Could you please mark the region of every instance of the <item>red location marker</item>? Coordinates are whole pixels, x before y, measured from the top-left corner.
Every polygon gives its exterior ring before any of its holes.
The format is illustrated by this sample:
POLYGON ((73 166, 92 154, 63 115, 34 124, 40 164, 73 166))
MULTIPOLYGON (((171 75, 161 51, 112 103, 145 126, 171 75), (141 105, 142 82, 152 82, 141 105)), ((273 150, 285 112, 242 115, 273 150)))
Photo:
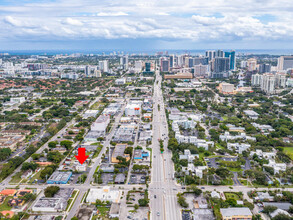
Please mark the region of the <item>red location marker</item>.
POLYGON ((85 161, 89 156, 88 157, 85 153, 85 148, 78 148, 78 155, 75 155, 76 159, 81 163, 79 164, 83 164, 85 161))

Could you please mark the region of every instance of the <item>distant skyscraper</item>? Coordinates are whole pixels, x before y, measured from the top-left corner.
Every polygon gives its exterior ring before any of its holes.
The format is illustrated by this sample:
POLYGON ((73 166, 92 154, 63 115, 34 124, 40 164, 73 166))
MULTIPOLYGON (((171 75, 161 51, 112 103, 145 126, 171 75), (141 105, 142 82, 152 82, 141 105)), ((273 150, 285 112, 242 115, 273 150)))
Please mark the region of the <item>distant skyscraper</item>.
POLYGON ((161 71, 164 72, 168 72, 170 69, 170 63, 169 59, 165 58, 162 58, 161 61, 161 71))
POLYGON ((104 61, 99 61, 99 69, 103 72, 108 72, 109 70, 108 60, 102 60, 104 61))
POLYGON ((126 55, 127 56, 122 56, 120 59, 120 65, 122 65, 123 69, 126 70, 128 69, 128 65, 129 61, 128 60, 128 56, 126 55))
POLYGON ((91 67, 90 66, 86 66, 85 68, 85 72, 84 70, 86 76, 89 76, 91 73, 91 67))
POLYGON ((199 65, 200 64, 204 65, 208 65, 208 58, 206 57, 197 57, 193 58, 193 61, 194 65, 199 65))
POLYGON ((145 65, 145 72, 151 72, 151 63, 150 62, 146 62, 145 65))
POLYGON ((142 70, 142 61, 135 61, 135 62, 134 66, 135 72, 141 72, 142 70))
POLYGON ((102 77, 101 71, 96 69, 94 71, 94 76, 97 77, 102 77))
POLYGON ((240 66, 242 68, 246 68, 247 66, 247 61, 241 61, 240 66))
POLYGON ((170 61, 170 68, 173 68, 174 67, 175 55, 171 55, 169 59, 170 61))
POLYGON ((256 69, 257 64, 257 60, 253 58, 251 58, 247 60, 247 63, 248 71, 255 71, 256 69))
POLYGON ((267 93, 270 94, 276 93, 275 92, 275 76, 272 74, 264 74, 261 81, 261 90, 262 90, 267 93))
POLYGON ((213 78, 220 78, 228 76, 227 72, 229 71, 230 67, 230 60, 229 58, 225 58, 217 57, 218 58, 214 58, 211 63, 212 77, 213 78))
POLYGON ((271 65, 269 64, 259 64, 259 73, 267 73, 271 72, 271 65))
POLYGON ((236 55, 234 50, 233 50, 229 52, 225 52, 225 57, 229 58, 230 60, 230 70, 235 70, 236 68, 236 55))
POLYGON ((224 53, 223 50, 217 50, 215 53, 215 57, 224 57, 224 53))
POLYGON ((275 77, 276 85, 277 87, 281 88, 285 88, 286 84, 286 74, 284 73, 276 73, 275 77))
POLYGON ((278 58, 278 70, 285 70, 293 68, 293 56, 282 56, 278 58))
POLYGON ((202 76, 206 77, 208 72, 208 65, 204 65, 200 64, 198 65, 194 65, 194 74, 195 78, 197 76, 202 76))
POLYGON ((214 57, 215 59, 216 53, 215 51, 206 51, 206 56, 208 59, 208 61, 211 61, 214 57))
POLYGON ((253 74, 251 77, 251 85, 254 86, 259 86, 261 83, 262 79, 262 75, 258 74, 253 74))

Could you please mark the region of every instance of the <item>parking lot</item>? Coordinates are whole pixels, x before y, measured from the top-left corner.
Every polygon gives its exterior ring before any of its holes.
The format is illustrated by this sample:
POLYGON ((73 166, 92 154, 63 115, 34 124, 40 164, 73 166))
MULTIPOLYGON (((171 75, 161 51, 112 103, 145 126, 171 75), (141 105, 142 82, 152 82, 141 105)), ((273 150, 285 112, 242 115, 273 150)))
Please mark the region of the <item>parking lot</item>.
POLYGON ((145 184, 146 180, 146 175, 144 174, 131 174, 129 182, 129 184, 145 184))
POLYGON ((103 184, 105 184, 112 183, 114 180, 114 174, 112 173, 102 173, 101 177, 103 182, 103 184))

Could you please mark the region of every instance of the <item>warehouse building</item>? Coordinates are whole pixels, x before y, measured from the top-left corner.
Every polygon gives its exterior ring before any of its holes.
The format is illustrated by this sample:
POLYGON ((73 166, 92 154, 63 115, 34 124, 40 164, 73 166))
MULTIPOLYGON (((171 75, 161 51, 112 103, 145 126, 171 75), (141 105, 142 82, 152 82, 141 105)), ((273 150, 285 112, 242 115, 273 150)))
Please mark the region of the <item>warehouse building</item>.
POLYGON ((69 172, 65 172, 55 171, 47 181, 47 184, 67 184, 69 180, 72 175, 72 172, 68 171, 69 172))

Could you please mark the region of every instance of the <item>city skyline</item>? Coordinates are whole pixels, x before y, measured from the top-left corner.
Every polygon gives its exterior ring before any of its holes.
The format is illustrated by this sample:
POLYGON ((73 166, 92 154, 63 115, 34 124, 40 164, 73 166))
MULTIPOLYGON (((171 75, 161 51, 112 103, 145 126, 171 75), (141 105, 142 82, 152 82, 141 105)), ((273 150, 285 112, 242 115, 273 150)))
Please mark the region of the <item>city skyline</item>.
POLYGON ((201 0, 176 2, 172 1, 128 1, 127 3, 120 1, 109 2, 105 1, 82 1, 78 0, 70 1, 45 1, 39 0, 17 1, 5 1, 0 2, 0 23, 2 30, 0 37, 0 50, 43 50, 90 49, 95 48, 103 50, 116 49, 120 50, 173 49, 206 49, 210 48, 257 49, 287 49, 293 48, 292 37, 292 4, 289 0, 275 1, 250 1, 243 5, 241 1, 217 1, 209 2, 201 0))

